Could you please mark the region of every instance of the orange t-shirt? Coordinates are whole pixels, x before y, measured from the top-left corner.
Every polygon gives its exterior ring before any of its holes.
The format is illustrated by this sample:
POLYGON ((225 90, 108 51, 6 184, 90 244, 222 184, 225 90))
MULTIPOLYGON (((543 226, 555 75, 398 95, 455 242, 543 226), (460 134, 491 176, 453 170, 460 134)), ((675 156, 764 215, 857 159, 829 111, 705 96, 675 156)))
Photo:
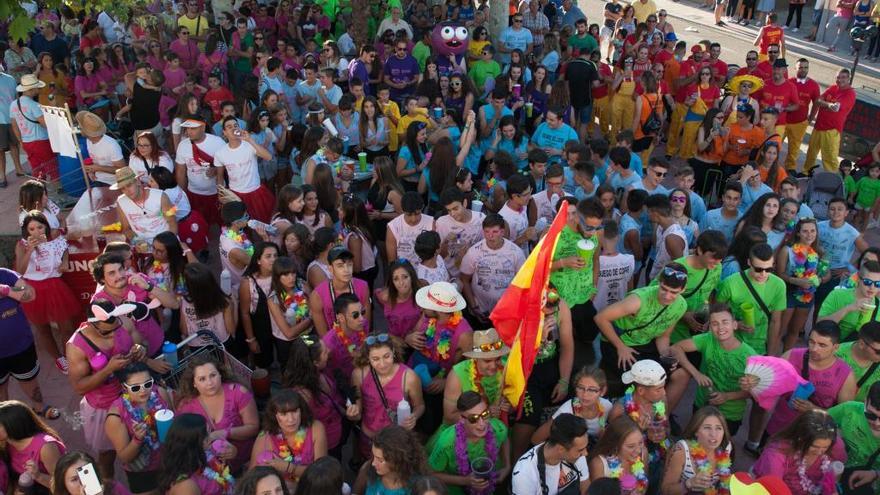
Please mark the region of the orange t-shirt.
POLYGON ((763 130, 759 127, 755 126, 748 130, 743 129, 740 125, 735 124, 729 127, 730 131, 727 137, 728 149, 723 158, 723 162, 730 165, 744 165, 748 160, 749 152, 763 143, 765 138, 763 130), (742 154, 738 153, 742 150, 742 154))
POLYGON ((724 139, 720 136, 714 137, 710 146, 703 151, 698 150, 697 159, 706 163, 717 163, 721 161, 723 157, 723 147, 724 139))
POLYGON ((766 55, 770 44, 780 44, 783 36, 783 31, 781 27, 777 26, 764 26, 759 45, 760 54, 766 55))
MULTIPOLYGON (((768 184, 774 191, 778 191, 780 187, 782 182, 788 177, 788 175, 784 167, 780 166, 778 169, 775 184, 768 184)), ((769 172, 769 169, 759 166, 758 170, 762 180, 762 182, 766 183, 769 172)))
POLYGON ((634 138, 637 140, 646 136, 642 130, 642 125, 648 120, 652 107, 659 119, 659 113, 662 108, 662 104, 659 93, 655 93, 651 94, 644 94, 639 96, 641 99, 641 112, 639 118, 639 124, 634 130, 634 138))

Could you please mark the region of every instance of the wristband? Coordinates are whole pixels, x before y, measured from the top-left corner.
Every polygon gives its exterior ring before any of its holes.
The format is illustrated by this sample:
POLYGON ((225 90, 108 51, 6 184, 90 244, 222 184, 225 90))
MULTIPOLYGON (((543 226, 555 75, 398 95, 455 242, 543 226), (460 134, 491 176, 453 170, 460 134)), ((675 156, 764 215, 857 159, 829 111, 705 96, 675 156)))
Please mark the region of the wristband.
POLYGON ((182 253, 185 257, 188 254, 192 253, 192 251, 191 249, 187 249, 182 252, 182 253))
POLYGON ((148 284, 146 290, 149 294, 155 287, 155 285, 151 282, 153 281, 148 281, 148 284))
POLYGON ((251 338, 246 338, 246 343, 250 343, 253 342, 257 340, 256 337, 249 337, 251 338))

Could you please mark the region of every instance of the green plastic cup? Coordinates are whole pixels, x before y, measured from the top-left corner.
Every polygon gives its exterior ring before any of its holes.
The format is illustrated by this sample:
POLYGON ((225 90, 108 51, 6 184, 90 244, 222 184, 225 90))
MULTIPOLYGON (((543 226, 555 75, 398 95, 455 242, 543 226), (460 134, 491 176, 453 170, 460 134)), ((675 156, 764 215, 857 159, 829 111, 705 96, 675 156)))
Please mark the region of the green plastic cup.
POLYGON ((743 314, 743 322, 746 326, 754 328, 755 324, 755 308, 753 304, 748 302, 741 304, 740 308, 743 314))
POLYGON ((583 258, 586 263, 590 262, 593 257, 593 251, 595 250, 596 246, 595 242, 590 239, 583 239, 578 242, 577 247, 579 255, 583 258))
POLYGON ((871 321, 873 315, 876 308, 876 304, 872 303, 862 305, 860 312, 859 327, 860 327, 871 321))
POLYGON ((367 170, 367 156, 366 152, 359 152, 358 155, 359 167, 359 171, 362 172, 366 172, 367 170))

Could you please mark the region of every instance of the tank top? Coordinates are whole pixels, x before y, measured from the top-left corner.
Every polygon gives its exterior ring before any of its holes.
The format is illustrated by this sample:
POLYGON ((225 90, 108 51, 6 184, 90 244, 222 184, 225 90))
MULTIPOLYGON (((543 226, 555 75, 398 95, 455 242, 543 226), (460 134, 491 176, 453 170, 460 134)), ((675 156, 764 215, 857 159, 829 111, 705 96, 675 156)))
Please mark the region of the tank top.
MULTIPOLYGON (((193 304, 185 298, 181 298, 180 308, 182 317, 185 323, 186 330, 184 336, 192 335, 200 331, 208 331, 214 334, 221 343, 226 342, 229 337, 229 333, 230 329, 227 330, 223 310, 209 317, 205 318, 199 318, 196 313, 196 309, 193 304)), ((199 339, 194 339, 188 344, 192 347, 199 347, 207 344, 199 339)))
POLYGON ((503 371, 499 370, 492 376, 483 376, 479 377, 480 387, 478 388, 473 379, 477 376, 472 375, 471 367, 474 362, 473 359, 466 359, 453 366, 452 371, 456 374, 460 381, 462 393, 468 391, 474 391, 480 393, 487 399, 488 403, 495 403, 500 396, 502 375, 503 371))
MULTIPOLYGON (((332 290, 331 284, 332 278, 330 278, 320 284, 314 289, 318 294, 322 301, 323 305, 323 315, 328 326, 331 326, 335 320, 335 313, 333 307, 335 301, 339 294, 332 290)), ((354 293, 365 308, 369 307, 370 301, 369 292, 369 288, 366 282, 357 278, 353 278, 349 285, 349 289, 346 292, 354 293)), ((368 332, 369 321, 364 321, 364 327, 368 332)))
POLYGON ((55 442, 62 456, 66 451, 66 447, 62 441, 46 433, 38 433, 32 437, 30 442, 27 446, 20 450, 11 444, 8 445, 10 460, 10 464, 14 472, 21 474, 26 470, 26 465, 27 461, 34 461, 38 466, 40 472, 52 476, 53 473, 49 472, 41 460, 40 452, 44 445, 55 442))
MULTIPOLYGON (((363 401, 363 427, 373 432, 377 432, 383 428, 392 424, 381 398, 375 380, 368 368, 360 370, 362 380, 361 393, 363 401)), ((405 393, 405 373, 409 368, 403 364, 398 364, 396 371, 388 383, 382 386, 390 412, 396 412, 398 403, 404 399, 405 393)))
MULTIPOLYGON (((92 374, 100 370, 93 368, 100 358, 95 358, 99 353, 106 357, 108 363, 110 357, 117 354, 124 354, 130 351, 133 343, 128 332, 121 328, 114 333, 114 341, 112 349, 106 349, 99 347, 82 333, 83 328, 87 325, 83 324, 74 334, 67 343, 71 343, 85 354, 92 374)), ((121 393, 122 389, 117 378, 111 374, 104 383, 84 394, 84 398, 91 407, 107 410, 121 393)))
MULTIPOLYGON (((679 446, 681 446, 685 455, 684 464, 680 480, 682 484, 687 480, 694 477, 696 473, 689 447, 690 449, 689 442, 683 439, 677 442, 679 446)), ((713 470, 712 479, 713 484, 718 484, 718 475, 717 471, 713 470)), ((728 445, 726 449, 729 455, 731 449, 731 445, 728 445)))
POLYGON ((315 220, 316 215, 303 215, 302 219, 300 223, 306 226, 312 236, 314 236, 316 230, 320 228, 325 226, 327 213, 319 210, 318 215, 318 219, 316 223, 315 220))
MULTIPOLYGON (((287 455, 293 456, 293 452, 289 451, 292 448, 290 439, 284 437, 283 433, 271 434, 266 431, 261 431, 258 437, 269 437, 269 448, 261 454, 269 452, 282 459, 287 455), (281 454, 281 448, 287 447, 288 451, 285 456, 281 454)), ((305 429, 305 436, 303 440, 302 449, 293 459, 291 462, 296 465, 306 466, 314 462, 313 429, 311 425, 305 429)), ((286 473, 287 479, 295 479, 290 473, 286 473)))
MULTIPOLYGON (((382 304, 383 311, 388 327, 388 333, 403 339, 414 327, 421 316, 421 311, 415 303, 414 296, 402 302, 398 302, 392 306, 390 303, 386 304, 382 304)), ((381 289, 377 289, 375 294, 378 301, 378 294, 381 289)))
MULTIPOLYGON (((159 446, 158 441, 153 450, 146 441, 141 444, 139 456, 133 462, 141 460, 141 455, 146 459, 141 462, 145 465, 135 468, 131 462, 122 464, 127 472, 139 472, 153 470, 158 468, 160 463, 159 446)), ((112 405, 118 412, 120 419, 125 426, 130 438, 134 438, 134 428, 140 421, 133 416, 125 406, 121 396, 114 401, 112 405)), ((147 410, 147 403, 138 408, 146 414, 152 415, 156 410, 168 408, 168 406, 160 394, 153 387, 149 401, 155 401, 156 407, 151 410, 147 410)))
POLYGON ((132 230, 137 237, 145 240, 149 243, 158 234, 168 230, 168 225, 161 210, 161 203, 162 191, 146 188, 148 189, 144 189, 147 197, 142 206, 138 205, 127 196, 123 194, 118 197, 117 203, 122 210, 132 230))
MULTIPOLYGON (((53 278, 57 278, 61 276, 60 269, 64 255, 68 248, 68 244, 65 237, 59 236, 50 241, 40 244, 31 252, 28 264, 27 269, 23 275, 24 280, 39 281, 53 278)), ((26 240, 22 239, 21 242, 26 243, 26 240)))
POLYGON ((160 121, 159 102, 162 96, 162 91, 148 89, 136 82, 133 88, 132 106, 130 115, 133 128, 137 130, 151 129, 160 121))
MULTIPOLYGON (((135 327, 145 340, 148 356, 154 356, 159 353, 159 350, 164 340, 164 332, 154 317, 148 317, 138 321, 134 321, 135 327)), ((108 293, 103 288, 95 293, 91 301, 107 300, 112 302, 117 305, 127 301, 137 301, 143 303, 147 303, 150 299, 149 294, 143 289, 133 284, 129 284, 126 290, 126 295, 122 298, 117 298, 108 293)), ((128 332, 117 332, 117 334, 128 332)))
POLYGON ((330 272, 329 265, 324 263, 317 259, 315 259, 307 266, 306 275, 310 271, 313 266, 317 266, 324 274, 329 280, 332 276, 330 272))
MULTIPOLYGON (((333 449, 340 444, 342 436, 342 417, 341 412, 343 401, 339 393, 334 378, 322 370, 319 376, 319 383, 322 388, 318 394, 308 391, 310 398, 307 403, 315 418, 319 418, 325 428, 328 449, 333 449)), ((308 390, 303 387, 294 387, 300 394, 308 390)))
MULTIPOLYGON (((224 397, 223 412, 220 420, 215 422, 198 397, 193 397, 180 402, 175 410, 176 414, 191 413, 203 416, 207 421, 209 431, 212 431, 241 426, 244 424, 241 412, 248 404, 254 400, 252 394, 240 385, 232 383, 223 383, 223 389, 224 397)), ((249 459, 253 443, 253 438, 240 440, 229 440, 236 447, 238 453, 235 459, 229 462, 233 469, 244 464, 249 459)))
POLYGON ((344 237, 342 245, 349 246, 349 240, 354 236, 361 238, 361 271, 366 271, 375 267, 376 263, 375 261, 377 252, 375 246, 371 244, 365 236, 356 230, 350 231, 347 229, 343 229, 343 233, 344 237))
POLYGON ((665 242, 667 238, 674 235, 680 237, 684 243, 683 254, 688 252, 687 238, 682 227, 677 223, 673 222, 670 226, 664 229, 658 225, 655 237, 659 239, 656 244, 657 248, 657 253, 653 267, 649 278, 653 279, 667 263, 672 260, 671 256, 667 250, 665 242))

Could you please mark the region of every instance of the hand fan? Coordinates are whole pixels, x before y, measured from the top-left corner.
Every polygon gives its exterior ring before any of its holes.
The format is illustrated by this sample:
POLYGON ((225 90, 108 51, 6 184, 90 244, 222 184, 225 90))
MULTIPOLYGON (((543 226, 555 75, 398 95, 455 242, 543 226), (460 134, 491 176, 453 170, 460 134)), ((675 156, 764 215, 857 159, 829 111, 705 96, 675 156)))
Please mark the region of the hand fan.
POLYGON ((749 391, 758 404, 764 409, 769 409, 773 407, 776 398, 786 393, 794 391, 799 385, 808 383, 800 375, 790 362, 782 358, 767 356, 752 356, 747 359, 744 374, 756 376, 760 382, 749 391))

